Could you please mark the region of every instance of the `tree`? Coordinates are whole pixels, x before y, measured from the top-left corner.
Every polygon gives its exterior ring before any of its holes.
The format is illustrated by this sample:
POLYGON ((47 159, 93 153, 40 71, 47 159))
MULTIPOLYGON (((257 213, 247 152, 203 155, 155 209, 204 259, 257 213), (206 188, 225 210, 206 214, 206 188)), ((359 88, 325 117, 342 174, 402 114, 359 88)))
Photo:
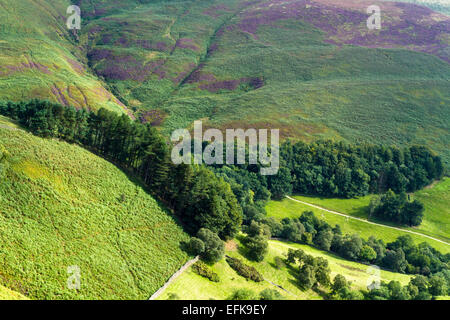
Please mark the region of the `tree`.
POLYGON ((363 244, 361 238, 356 234, 354 234, 350 236, 345 238, 341 247, 340 251, 343 256, 347 258, 352 260, 356 260, 359 256, 363 244))
POLYGON ((250 260, 251 260, 259 262, 263 260, 268 251, 268 242, 267 238, 261 235, 257 235, 253 237, 247 237, 245 241, 245 243, 247 250, 247 254, 250 260))
POLYGON ((388 284, 389 293, 390 297, 390 300, 408 300, 411 298, 407 289, 407 287, 403 287, 400 282, 392 280, 388 284))
POLYGON ((331 271, 328 264, 328 260, 327 260, 323 258, 319 257, 315 259, 315 264, 317 265, 315 269, 315 276, 317 283, 318 283, 325 287, 329 287, 331 283, 330 276, 331 271))
POLYGON ((343 300, 364 300, 364 297, 362 293, 361 292, 352 290, 348 287, 343 287, 337 292, 338 296, 343 300))
POLYGON ((271 176, 270 181, 270 189, 272 193, 272 197, 277 200, 279 200, 283 198, 287 195, 292 193, 292 178, 291 173, 289 169, 285 167, 281 167, 278 172, 277 175, 271 176))
POLYGON ((421 225, 424 214, 424 206, 420 201, 416 200, 412 201, 414 202, 406 202, 403 207, 402 210, 402 215, 403 217, 402 222, 410 226, 416 226, 421 225))
POLYGON ((330 230, 321 230, 314 239, 314 242, 319 248, 323 250, 328 251, 330 250, 333 238, 333 232, 330 230))
POLYGON ((262 223, 254 221, 252 221, 248 227, 246 229, 247 234, 249 237, 262 236, 268 238, 272 237, 271 236, 270 227, 262 223))
POLYGON ((314 270, 312 266, 305 264, 300 269, 298 276, 298 282, 300 286, 303 290, 307 290, 312 288, 316 281, 314 270))
POLYGON ((363 245, 359 254, 360 261, 361 260, 365 262, 369 262, 369 263, 373 261, 377 258, 377 254, 374 249, 367 245, 363 245))
POLYGON ((334 294, 335 294, 342 289, 345 288, 349 287, 349 284, 344 276, 340 274, 337 274, 334 279, 331 287, 333 295, 334 294))
POLYGON ((204 250, 201 254, 202 259, 210 263, 214 263, 222 259, 224 255, 225 251, 225 247, 224 243, 218 236, 218 235, 209 230, 205 228, 201 228, 197 234, 197 238, 204 242, 204 250))
POLYGON ((229 300, 255 300, 256 296, 255 292, 249 289, 237 289, 235 290, 234 290, 232 295, 227 299, 229 300))
POLYGON ((194 237, 192 237, 188 245, 190 252, 195 255, 199 255, 205 252, 205 244, 201 239, 194 237))
POLYGON ((416 287, 417 287, 419 293, 422 292, 428 292, 428 289, 429 283, 426 277, 425 277, 421 275, 416 275, 415 277, 410 280, 410 284, 416 287))
POLYGON ((189 190, 182 202, 184 206, 180 209, 182 213, 181 217, 191 232, 195 232, 200 228, 206 228, 216 233, 222 238, 229 238, 234 236, 237 232, 242 222, 242 210, 231 190, 231 186, 222 179, 215 176, 213 172, 204 167, 199 167, 194 173, 191 183, 187 190, 189 190))
POLYGON ((387 251, 382 263, 384 267, 385 267, 392 270, 397 272, 404 273, 406 269, 407 265, 407 260, 406 262, 404 251, 400 248, 397 250, 389 250, 387 251))
POLYGON ((430 278, 429 283, 429 293, 434 296, 437 296, 446 295, 447 291, 447 285, 446 281, 443 277, 436 275, 434 275, 430 278))

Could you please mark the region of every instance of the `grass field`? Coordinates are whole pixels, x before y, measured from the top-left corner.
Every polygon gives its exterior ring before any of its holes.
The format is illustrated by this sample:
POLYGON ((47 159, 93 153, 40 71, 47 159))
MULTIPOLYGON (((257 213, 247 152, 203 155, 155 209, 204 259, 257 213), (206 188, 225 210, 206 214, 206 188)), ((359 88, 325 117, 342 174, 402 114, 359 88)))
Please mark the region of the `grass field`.
POLYGON ((189 238, 170 214, 136 183, 132 182, 123 172, 110 163, 77 146, 54 140, 40 139, 18 128, 13 123, 9 127, 6 118, 0 118, 0 142, 11 155, 7 163, 6 173, 2 175, 0 187, 0 284, 33 299, 146 299, 162 285, 189 257, 180 249, 180 242, 189 238), (81 290, 70 290, 67 286, 69 266, 79 266, 81 281, 81 290))
MULTIPOLYGON (((437 182, 430 186, 411 195, 411 199, 418 199, 423 203, 425 208, 423 221, 421 225, 417 227, 407 229, 441 239, 446 242, 450 242, 450 178, 444 177, 441 181, 437 182)), ((296 195, 294 198, 308 203, 314 204, 323 208, 335 211, 360 218, 368 219, 370 200, 373 196, 367 196, 354 199, 345 199, 303 196, 296 195)), ((376 221, 380 223, 384 222, 376 221)))
POLYGON ((441 237, 450 242, 450 177, 445 177, 444 179, 428 188, 418 191, 412 197, 422 202, 425 206, 424 219, 421 225, 416 229, 419 231, 431 235, 436 235, 441 237))
MULTIPOLYGON (((278 290, 285 299, 293 300, 316 299, 323 299, 319 294, 311 290, 305 292, 299 289, 296 283, 294 270, 287 266, 277 270, 274 261, 275 256, 284 258, 289 248, 297 249, 299 248, 303 250, 308 254, 325 258, 329 261, 330 268, 332 271, 331 276, 332 280, 336 274, 343 274, 348 280, 352 281, 352 288, 357 289, 361 289, 365 287, 370 276, 366 271, 368 266, 358 263, 345 260, 336 256, 313 248, 305 245, 276 241, 272 239, 269 243, 269 252, 263 261, 258 263, 247 260, 242 254, 240 248, 228 249, 226 254, 241 259, 247 264, 254 266, 266 279, 285 288, 289 293, 278 288, 266 281, 259 283, 248 281, 241 277, 223 260, 215 264, 212 268, 220 277, 220 283, 214 283, 194 273, 191 268, 188 269, 167 288, 158 299, 163 300, 168 299, 171 294, 176 294, 179 298, 184 300, 213 299, 227 299, 232 293, 236 289, 246 288, 258 293, 267 288, 278 290)), ((396 280, 404 284, 409 282, 410 276, 381 270, 381 281, 387 281, 396 280)))
MULTIPOLYGON (((344 233, 357 233, 363 238, 368 239, 371 235, 383 240, 387 243, 393 241, 399 236, 407 234, 411 236, 416 243, 427 242, 435 248, 444 253, 450 252, 450 246, 445 244, 422 236, 380 226, 365 223, 365 222, 352 219, 348 219, 345 217, 330 213, 326 211, 315 208, 287 199, 280 201, 270 201, 266 207, 268 216, 273 217, 280 220, 286 217, 294 218, 299 216, 305 211, 313 211, 318 218, 326 221, 333 226, 339 223, 344 233)), ((351 212, 360 212, 352 204, 362 203, 351 199, 349 203, 338 201, 338 208, 353 208, 351 212)), ((332 201, 328 200, 326 204, 335 203, 332 201)), ((303 196, 298 199, 307 200, 303 196)), ((316 204, 320 205, 319 202, 316 197, 316 204)), ((344 210, 342 213, 347 214, 344 210)))

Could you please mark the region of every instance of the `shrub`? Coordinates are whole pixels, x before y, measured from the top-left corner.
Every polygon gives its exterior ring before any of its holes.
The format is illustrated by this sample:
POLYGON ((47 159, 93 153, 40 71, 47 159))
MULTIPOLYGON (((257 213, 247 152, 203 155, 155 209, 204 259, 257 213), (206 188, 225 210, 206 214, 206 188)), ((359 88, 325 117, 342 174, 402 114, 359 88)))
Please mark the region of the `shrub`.
POLYGON ((274 260, 275 265, 277 269, 281 269, 285 267, 285 264, 282 258, 278 257, 275 257, 274 260))
POLYGON ((253 267, 245 264, 240 260, 236 258, 228 257, 225 259, 232 269, 233 269, 241 276, 247 279, 249 279, 256 282, 262 282, 264 279, 262 275, 253 267))
POLYGON ((213 282, 219 282, 220 280, 218 274, 212 271, 204 262, 200 261, 198 261, 192 266, 192 270, 197 274, 208 279, 213 282))
POLYGON ((175 293, 169 293, 168 296, 168 300, 180 300, 180 297, 175 293))

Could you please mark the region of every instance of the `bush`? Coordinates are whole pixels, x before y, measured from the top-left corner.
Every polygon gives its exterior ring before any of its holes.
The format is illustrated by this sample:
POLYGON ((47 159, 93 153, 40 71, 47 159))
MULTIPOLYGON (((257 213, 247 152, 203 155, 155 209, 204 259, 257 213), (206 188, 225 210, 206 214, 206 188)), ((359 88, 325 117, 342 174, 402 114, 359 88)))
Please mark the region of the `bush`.
POLYGON ((208 279, 213 282, 218 282, 221 280, 220 279, 217 273, 213 272, 204 262, 200 261, 198 261, 192 266, 192 270, 197 274, 208 279))
POLYGON ((275 265, 277 269, 281 269, 285 267, 285 264, 282 258, 278 257, 275 257, 274 260, 275 265))
POLYGON ((168 300, 180 300, 180 297, 175 293, 169 293, 168 296, 168 300))
POLYGON ((204 250, 201 254, 202 259, 208 262, 213 263, 221 260, 224 254, 225 250, 224 242, 220 239, 218 235, 211 231, 205 228, 201 228, 196 236, 203 242, 205 246, 204 250))
POLYGON ((232 269, 233 269, 241 276, 247 279, 249 279, 256 282, 262 282, 264 279, 262 275, 253 267, 245 264, 240 260, 236 258, 228 257, 225 259, 232 269))
POLYGON ((256 237, 247 237, 245 240, 245 245, 247 249, 247 254, 249 259, 255 261, 260 262, 264 260, 264 258, 268 251, 268 241, 266 237, 259 235, 254 236, 256 237))

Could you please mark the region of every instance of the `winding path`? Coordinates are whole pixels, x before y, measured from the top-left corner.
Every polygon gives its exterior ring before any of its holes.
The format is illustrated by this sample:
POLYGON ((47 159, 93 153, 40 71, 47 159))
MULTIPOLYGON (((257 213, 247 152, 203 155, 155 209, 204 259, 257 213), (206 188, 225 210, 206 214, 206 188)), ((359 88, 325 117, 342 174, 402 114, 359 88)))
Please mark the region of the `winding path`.
POLYGON ((338 212, 326 209, 322 207, 312 204, 299 200, 293 198, 289 196, 285 197, 291 200, 317 209, 325 211, 332 214, 339 215, 345 217, 349 219, 357 220, 362 222, 378 226, 386 228, 394 229, 400 231, 409 233, 428 238, 441 243, 448 245, 450 245, 450 243, 441 240, 421 233, 416 232, 401 228, 391 226, 377 223, 369 221, 365 219, 355 217, 338 212))

